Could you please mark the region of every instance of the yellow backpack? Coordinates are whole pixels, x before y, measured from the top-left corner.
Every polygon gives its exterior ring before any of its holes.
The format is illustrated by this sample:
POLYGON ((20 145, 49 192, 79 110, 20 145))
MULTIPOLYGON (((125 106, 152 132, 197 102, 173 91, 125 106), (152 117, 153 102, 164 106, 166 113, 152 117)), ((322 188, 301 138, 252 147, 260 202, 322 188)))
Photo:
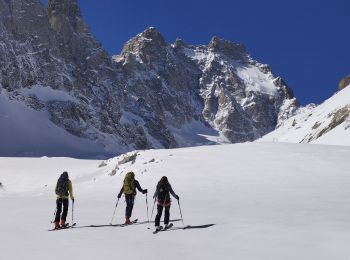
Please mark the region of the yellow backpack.
POLYGON ((128 172, 125 177, 123 186, 124 194, 129 195, 134 194, 135 192, 134 177, 134 173, 132 172, 128 172))

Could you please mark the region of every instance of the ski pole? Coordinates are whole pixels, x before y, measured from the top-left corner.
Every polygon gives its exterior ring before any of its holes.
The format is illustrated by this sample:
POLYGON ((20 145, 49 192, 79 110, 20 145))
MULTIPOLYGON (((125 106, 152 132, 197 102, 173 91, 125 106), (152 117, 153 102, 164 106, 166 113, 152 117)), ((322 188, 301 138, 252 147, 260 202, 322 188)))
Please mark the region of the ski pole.
MULTIPOLYGON (((155 205, 156 203, 156 199, 154 199, 154 203, 152 209, 151 218, 149 219, 152 219, 155 205)), ((148 229, 150 229, 150 223, 149 221, 148 229)))
POLYGON ((119 197, 118 199, 114 210, 110 224, 111 226, 112 224, 116 210, 119 202, 119 197))
POLYGON ((53 220, 52 219, 51 223, 54 223, 57 211, 57 206, 55 210, 54 209, 53 220))
POLYGON ((149 214, 148 200, 148 197, 146 192, 146 199, 147 213, 148 225, 150 223, 149 214))
POLYGON ((74 223, 74 200, 72 200, 72 226, 74 223))
POLYGON ((178 204, 180 212, 182 223, 184 227, 183 215, 182 214, 180 203, 178 198, 178 204))

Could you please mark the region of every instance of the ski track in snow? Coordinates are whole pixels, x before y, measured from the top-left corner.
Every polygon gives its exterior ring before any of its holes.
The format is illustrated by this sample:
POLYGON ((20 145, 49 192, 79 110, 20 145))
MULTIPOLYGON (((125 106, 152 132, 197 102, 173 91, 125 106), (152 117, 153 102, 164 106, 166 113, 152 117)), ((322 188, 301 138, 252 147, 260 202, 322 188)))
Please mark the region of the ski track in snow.
MULTIPOLYGON (((164 150, 139 151, 136 162, 119 165, 114 176, 109 175, 122 157, 105 160, 106 165, 100 168, 101 160, 79 160, 67 158, 0 158, 0 180, 4 186, 0 191, 0 245, 1 259, 143 259, 238 259, 290 260, 301 259, 349 259, 350 227, 350 174, 349 147, 302 144, 264 143, 253 143, 164 150), (70 173, 76 198, 74 220, 78 226, 109 224, 124 175, 129 170, 134 170, 142 187, 149 190, 148 198, 150 215, 152 208, 152 196, 157 182, 162 175, 167 175, 175 191, 180 197, 185 225, 195 225, 217 224, 203 229, 175 230, 154 235, 146 223, 127 227, 79 228, 48 233, 55 206, 54 186, 59 175, 64 169, 70 173)), ((138 218, 140 222, 147 220, 145 196, 138 193, 132 219, 138 218)), ((114 223, 122 223, 125 206, 123 199, 119 203, 114 223)), ((180 218, 178 206, 174 200, 171 210, 171 219, 180 218)), ((176 221, 175 227, 182 226, 181 221, 176 221)), ((67 221, 71 222, 71 207, 67 221)))

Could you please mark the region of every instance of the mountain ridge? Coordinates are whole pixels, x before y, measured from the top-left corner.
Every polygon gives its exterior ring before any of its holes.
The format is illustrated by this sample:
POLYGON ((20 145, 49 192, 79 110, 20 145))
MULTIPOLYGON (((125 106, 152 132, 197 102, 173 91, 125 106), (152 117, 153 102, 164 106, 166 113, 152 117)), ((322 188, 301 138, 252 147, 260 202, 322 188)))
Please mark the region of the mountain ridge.
MULTIPOLYGON (((90 32, 83 19, 77 0, 50 0, 45 10, 38 0, 0 0, 1 12, 0 23, 2 42, 0 49, 0 57, 3 65, 0 69, 0 85, 1 95, 5 95, 7 102, 21 103, 42 118, 41 123, 48 127, 51 123, 66 132, 68 138, 77 138, 98 147, 95 153, 108 154, 116 154, 135 149, 168 148, 220 143, 252 141, 275 129, 276 125, 293 114, 299 106, 291 91, 282 79, 273 75, 269 67, 254 60, 248 53, 244 46, 214 36, 208 45, 193 46, 182 44, 179 40, 172 44, 167 43, 159 31, 154 28, 149 28, 128 41, 119 55, 112 59, 90 32)), ((15 154, 31 154, 37 156, 44 155, 47 151, 30 147, 23 143, 15 154)), ((9 119, 16 121, 11 112, 3 110, 4 117, 1 122, 9 124, 9 119)), ((2 134, 16 142, 16 138, 10 131, 2 134)), ((4 149, 0 155, 13 156, 4 149)), ((29 138, 37 138, 34 130, 29 138)), ((26 130, 26 125, 19 125, 26 130)), ((23 136, 27 133, 19 131, 23 136)), ((85 152, 79 151, 79 156, 85 152)))

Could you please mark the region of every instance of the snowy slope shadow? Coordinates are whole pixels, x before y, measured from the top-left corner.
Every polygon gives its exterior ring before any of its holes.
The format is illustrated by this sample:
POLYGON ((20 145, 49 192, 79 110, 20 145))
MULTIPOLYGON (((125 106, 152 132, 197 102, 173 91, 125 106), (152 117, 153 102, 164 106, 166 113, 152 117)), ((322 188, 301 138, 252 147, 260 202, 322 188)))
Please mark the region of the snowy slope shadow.
POLYGON ((204 225, 199 225, 195 226, 189 225, 182 227, 173 227, 169 229, 163 230, 166 231, 171 231, 180 230, 195 229, 203 229, 211 227, 217 224, 206 224, 204 225))
MULTIPOLYGON (((151 223, 150 224, 154 223, 154 221, 149 221, 151 222, 145 221, 141 221, 143 222, 137 222, 131 225, 119 224, 109 224, 93 225, 80 226, 74 227, 75 229, 78 228, 95 228, 112 227, 123 227, 135 225, 139 225, 151 223)), ((173 219, 175 220, 170 220, 170 222, 174 222, 181 221, 181 219, 173 219)), ((163 222, 162 220, 161 222, 163 222)))

